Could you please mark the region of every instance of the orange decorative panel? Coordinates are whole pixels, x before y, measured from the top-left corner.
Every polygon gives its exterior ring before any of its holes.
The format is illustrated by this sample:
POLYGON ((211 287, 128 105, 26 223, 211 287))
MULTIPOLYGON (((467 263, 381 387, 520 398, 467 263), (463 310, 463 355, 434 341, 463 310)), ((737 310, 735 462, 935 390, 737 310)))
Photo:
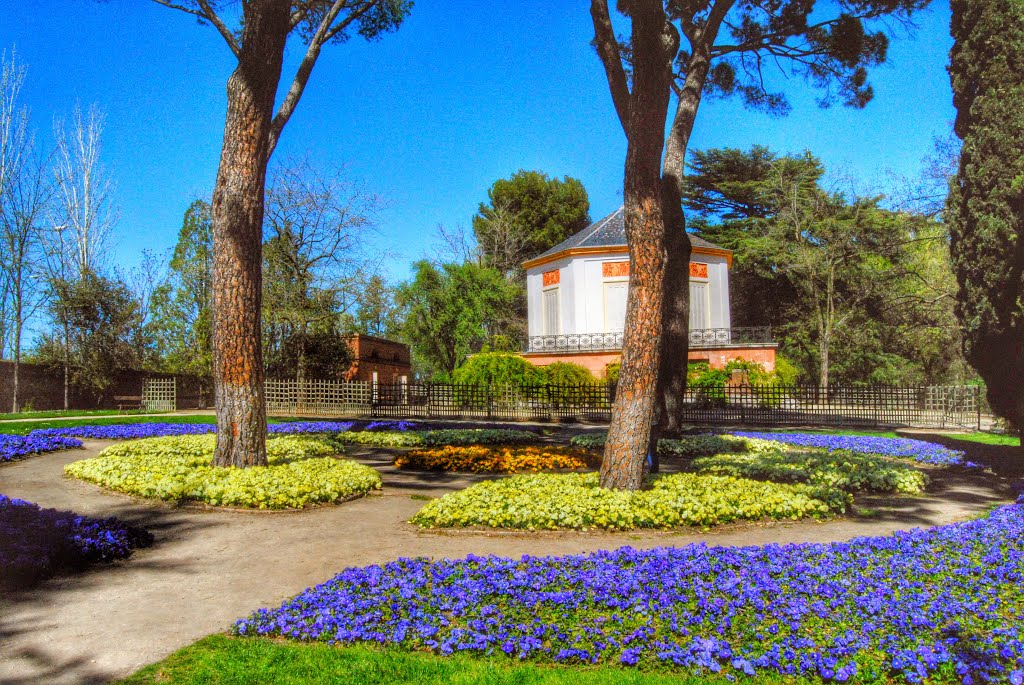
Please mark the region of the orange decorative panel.
POLYGON ((560 283, 560 270, 556 269, 557 270, 548 271, 543 273, 543 286, 546 287, 556 285, 560 283))
POLYGON ((630 274, 630 263, 627 261, 621 261, 619 262, 606 262, 602 263, 603 277, 606 278, 628 277, 630 274))
POLYGON ((690 278, 708 279, 708 264, 704 263, 690 262, 689 267, 689 272, 690 278))

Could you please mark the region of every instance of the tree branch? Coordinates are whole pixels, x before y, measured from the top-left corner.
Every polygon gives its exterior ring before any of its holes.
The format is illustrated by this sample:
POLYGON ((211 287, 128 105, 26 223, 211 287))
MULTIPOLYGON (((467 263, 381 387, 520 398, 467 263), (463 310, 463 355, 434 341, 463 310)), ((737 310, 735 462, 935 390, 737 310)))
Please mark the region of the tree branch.
POLYGON ((297 69, 294 79, 271 124, 268 155, 273 154, 283 129, 298 105, 324 43, 331 39, 357 19, 365 14, 379 0, 366 0, 336 26, 332 27, 340 12, 348 4, 348 0, 336 0, 321 21, 310 41, 302 61, 297 69))
POLYGON ((595 32, 595 47, 604 66, 616 112, 624 131, 628 131, 628 126, 630 111, 630 95, 627 78, 622 63, 620 48, 615 36, 608 9, 607 0, 591 0, 591 14, 595 32))
POLYGON ((207 0, 197 0, 198 9, 176 3, 169 0, 151 0, 154 2, 168 8, 184 12, 210 22, 219 32, 236 58, 240 56, 240 48, 235 37, 214 10, 207 0))

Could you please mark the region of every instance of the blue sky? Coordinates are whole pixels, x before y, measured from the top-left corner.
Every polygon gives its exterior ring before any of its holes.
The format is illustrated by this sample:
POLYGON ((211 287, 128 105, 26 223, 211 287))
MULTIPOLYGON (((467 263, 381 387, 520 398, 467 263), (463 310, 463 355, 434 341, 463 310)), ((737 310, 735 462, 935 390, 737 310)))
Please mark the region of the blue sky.
MULTIPOLYGON (((394 279, 407 276, 409 262, 430 250, 436 225, 467 225, 491 183, 522 168, 581 178, 590 195, 592 217, 599 218, 620 205, 625 141, 614 114, 601 66, 589 43, 592 33, 587 1, 522 0, 512 3, 420 0, 400 31, 370 45, 360 39, 325 49, 301 104, 285 131, 275 156, 304 155, 323 165, 345 164, 351 175, 390 201, 380 220, 380 246, 395 255, 386 267, 394 279)), ((62 0, 34 3, 0 0, 0 47, 14 47, 29 71, 23 99, 31 108, 40 139, 48 144, 53 116, 69 114, 75 102, 99 104, 108 115, 103 158, 116 179, 120 216, 114 248, 116 261, 128 268, 136 263, 143 249, 165 250, 173 246, 185 208, 195 196, 208 196, 214 182, 223 129, 226 81, 234 60, 214 30, 146 0, 62 0)), ((950 45, 948 1, 939 0, 917 19, 916 35, 894 39, 888 64, 872 72, 876 98, 865 110, 818 109, 811 89, 794 80, 786 87, 795 109, 787 118, 774 118, 745 110, 736 102, 711 100, 702 105, 691 148, 765 144, 779 151, 811 150, 831 168, 869 184, 882 182, 886 170, 915 175, 935 135, 945 135, 954 114, 945 66, 950 45)), ((297 46, 288 55, 292 68, 299 55, 297 46)))

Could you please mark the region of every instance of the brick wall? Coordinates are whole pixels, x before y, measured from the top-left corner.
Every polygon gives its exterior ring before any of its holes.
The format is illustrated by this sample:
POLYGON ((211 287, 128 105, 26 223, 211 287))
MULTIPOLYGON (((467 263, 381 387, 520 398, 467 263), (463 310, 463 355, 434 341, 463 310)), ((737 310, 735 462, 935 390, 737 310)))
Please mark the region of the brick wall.
POLYGON ((408 379, 411 372, 411 359, 409 347, 402 343, 377 337, 362 335, 352 335, 348 340, 354 359, 352 366, 345 375, 345 380, 371 381, 376 371, 378 382, 387 384, 400 382, 403 376, 408 379))

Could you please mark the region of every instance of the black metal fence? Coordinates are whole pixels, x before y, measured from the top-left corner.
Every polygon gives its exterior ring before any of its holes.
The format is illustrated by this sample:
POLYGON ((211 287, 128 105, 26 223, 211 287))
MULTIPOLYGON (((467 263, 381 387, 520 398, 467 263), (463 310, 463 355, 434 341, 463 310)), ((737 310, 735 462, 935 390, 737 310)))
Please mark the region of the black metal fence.
MULTIPOLYGON (((981 388, 974 386, 931 386, 909 387, 883 386, 748 386, 691 388, 686 393, 680 419, 687 423, 715 425, 813 425, 861 427, 980 428, 986 417, 981 388)), ((427 383, 382 384, 363 383, 359 388, 345 389, 350 398, 343 406, 332 400, 338 389, 324 390, 311 384, 297 392, 279 394, 270 410, 278 413, 386 418, 515 420, 608 423, 616 390, 611 384, 506 386, 427 383), (318 398, 318 393, 330 391, 331 397, 318 398)))

